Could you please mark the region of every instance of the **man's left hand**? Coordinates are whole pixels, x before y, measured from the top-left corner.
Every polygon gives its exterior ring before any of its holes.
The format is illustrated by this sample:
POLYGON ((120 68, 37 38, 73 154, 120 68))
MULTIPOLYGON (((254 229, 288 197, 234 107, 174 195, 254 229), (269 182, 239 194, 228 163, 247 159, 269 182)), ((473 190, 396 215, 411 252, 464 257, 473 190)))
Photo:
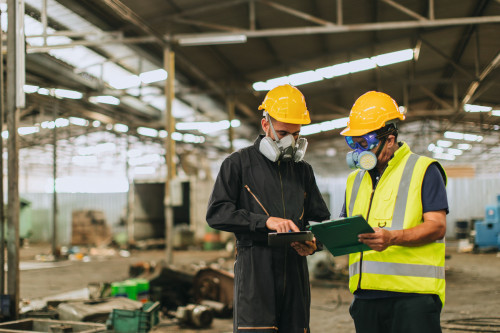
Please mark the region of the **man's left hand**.
POLYGON ((296 250, 299 255, 304 256, 310 255, 316 251, 317 247, 315 238, 311 241, 299 242, 295 242, 291 243, 291 246, 296 250))
POLYGON ((391 231, 385 229, 379 228, 374 228, 375 232, 371 233, 359 234, 358 237, 359 241, 367 245, 372 249, 379 252, 384 251, 388 247, 392 245, 392 240, 393 236, 391 231))

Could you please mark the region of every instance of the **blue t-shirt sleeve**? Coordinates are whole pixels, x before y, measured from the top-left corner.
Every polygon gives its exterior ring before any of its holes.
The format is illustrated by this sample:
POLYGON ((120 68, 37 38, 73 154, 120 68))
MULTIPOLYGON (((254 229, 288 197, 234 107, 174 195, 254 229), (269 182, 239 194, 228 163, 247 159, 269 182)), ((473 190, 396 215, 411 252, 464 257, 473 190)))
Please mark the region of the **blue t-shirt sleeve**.
POLYGON ((443 177, 439 168, 434 162, 428 168, 424 176, 422 187, 422 198, 423 213, 432 211, 436 211, 445 210, 447 215, 449 213, 446 189, 443 177))

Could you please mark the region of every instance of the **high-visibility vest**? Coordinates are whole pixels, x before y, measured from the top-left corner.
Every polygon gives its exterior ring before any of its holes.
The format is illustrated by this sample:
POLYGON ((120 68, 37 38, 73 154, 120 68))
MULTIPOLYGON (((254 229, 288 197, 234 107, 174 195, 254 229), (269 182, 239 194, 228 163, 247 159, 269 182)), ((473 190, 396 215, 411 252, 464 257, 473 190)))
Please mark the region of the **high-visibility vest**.
MULTIPOLYGON (((346 189, 346 208, 347 216, 361 215, 368 219, 368 223, 373 227, 382 227, 388 230, 395 230, 408 229, 423 223, 423 212, 421 194, 423 179, 426 171, 430 164, 437 161, 430 158, 413 154, 407 144, 403 143, 396 151, 382 175, 372 196, 372 180, 368 172, 361 170, 354 171, 348 177, 346 189)), ((391 291, 407 293, 438 294, 443 304, 445 299, 445 244, 443 239, 421 246, 391 246, 381 252, 372 250, 350 254, 349 259, 349 288, 352 293, 358 289, 391 291)), ((441 172, 446 185, 446 175, 442 166, 438 163, 441 172)))

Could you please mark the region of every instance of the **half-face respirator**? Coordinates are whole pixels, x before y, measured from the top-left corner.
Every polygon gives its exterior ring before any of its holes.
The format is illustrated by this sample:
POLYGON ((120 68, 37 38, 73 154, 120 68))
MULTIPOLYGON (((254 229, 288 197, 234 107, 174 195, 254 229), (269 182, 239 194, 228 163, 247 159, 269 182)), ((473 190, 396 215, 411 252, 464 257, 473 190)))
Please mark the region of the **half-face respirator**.
POLYGON ((382 147, 379 148, 376 154, 370 151, 378 145, 380 141, 377 137, 377 135, 375 132, 371 132, 362 136, 360 136, 358 141, 354 141, 353 136, 346 136, 345 139, 348 145, 353 151, 348 152, 346 156, 346 161, 348 165, 352 170, 357 168, 365 170, 371 170, 376 166, 377 162, 377 156, 380 152, 382 147))
MULTIPOLYGON (((305 154, 308 144, 307 140, 304 138, 299 138, 296 142, 293 135, 289 134, 280 139, 274 140, 268 136, 262 138, 259 148, 260 152, 270 160, 273 162, 279 161, 287 162, 291 161, 298 162, 302 160, 305 154)), ((266 119, 269 123, 272 131, 275 138, 278 138, 277 134, 274 129, 272 122, 268 115, 266 115, 266 119)))

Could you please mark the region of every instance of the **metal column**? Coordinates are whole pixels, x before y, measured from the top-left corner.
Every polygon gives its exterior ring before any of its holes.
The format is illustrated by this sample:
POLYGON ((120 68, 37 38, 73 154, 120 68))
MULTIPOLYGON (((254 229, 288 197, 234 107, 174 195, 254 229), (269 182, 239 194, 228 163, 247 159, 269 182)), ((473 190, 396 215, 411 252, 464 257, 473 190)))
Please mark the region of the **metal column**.
POLYGON ((173 211, 171 194, 171 184, 176 176, 176 169, 174 160, 175 152, 175 143, 171 136, 175 130, 175 121, 172 115, 172 105, 175 94, 174 80, 175 78, 175 54, 168 48, 164 48, 164 67, 168 74, 168 75, 165 85, 166 109, 165 118, 165 129, 169 135, 165 138, 166 164, 167 176, 165 182, 165 194, 164 198, 165 216, 165 225, 166 259, 167 264, 173 264, 173 242, 174 238, 173 231, 173 211))
POLYGON ((58 107, 60 101, 56 100, 53 108, 53 112, 54 126, 52 134, 53 134, 53 196, 53 205, 52 210, 53 214, 52 219, 52 255, 54 256, 54 260, 58 258, 59 252, 57 248, 57 217, 58 213, 57 196, 57 190, 56 186, 57 176, 57 129, 56 121, 58 116, 58 107))
POLYGON ((127 144, 127 153, 125 159, 125 171, 126 175, 129 185, 127 200, 127 212, 126 216, 127 236, 127 241, 129 246, 132 246, 135 242, 135 236, 134 238, 135 232, 134 228, 135 212, 135 208, 134 204, 135 196, 134 182, 133 177, 131 173, 130 166, 128 158, 128 153, 130 149, 130 139, 128 135, 126 136, 127 144))
POLYGON ((8 261, 8 272, 7 291, 11 298, 11 318, 17 318, 19 313, 19 213, 20 207, 18 183, 19 179, 18 146, 18 135, 17 131, 19 114, 19 109, 25 106, 23 87, 25 74, 24 63, 25 59, 24 28, 23 20, 24 16, 24 0, 8 0, 7 65, 7 126, 9 134, 8 145, 8 225, 7 241, 8 261))
MULTIPOLYGON (((0 196, 1 200, 0 211, 0 295, 5 295, 5 228, 4 195, 4 171, 3 164, 4 166, 3 151, 3 138, 1 134, 3 130, 4 119, 5 115, 4 74, 3 38, 4 34, 2 29, 0 29, 0 196)), ((2 23, 1 16, 2 12, 0 9, 0 28, 2 23)))
POLYGON ((229 149, 231 154, 234 150, 233 142, 234 138, 234 130, 232 124, 232 120, 234 119, 235 113, 235 103, 234 96, 231 95, 227 100, 228 117, 229 123, 228 133, 229 135, 230 148, 229 149))

